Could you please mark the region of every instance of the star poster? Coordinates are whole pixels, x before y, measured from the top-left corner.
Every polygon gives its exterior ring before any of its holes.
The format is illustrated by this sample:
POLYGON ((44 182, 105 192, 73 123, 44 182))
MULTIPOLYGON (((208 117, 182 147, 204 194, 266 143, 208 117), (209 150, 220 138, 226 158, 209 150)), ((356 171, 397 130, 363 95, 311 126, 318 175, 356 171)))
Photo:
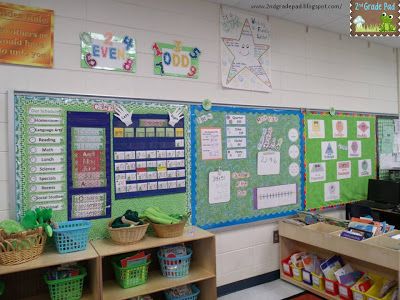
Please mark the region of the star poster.
POLYGON ((230 7, 222 6, 220 18, 221 46, 221 67, 222 85, 228 88, 268 92, 272 92, 271 75, 271 60, 270 27, 266 17, 249 15, 248 13, 230 7))

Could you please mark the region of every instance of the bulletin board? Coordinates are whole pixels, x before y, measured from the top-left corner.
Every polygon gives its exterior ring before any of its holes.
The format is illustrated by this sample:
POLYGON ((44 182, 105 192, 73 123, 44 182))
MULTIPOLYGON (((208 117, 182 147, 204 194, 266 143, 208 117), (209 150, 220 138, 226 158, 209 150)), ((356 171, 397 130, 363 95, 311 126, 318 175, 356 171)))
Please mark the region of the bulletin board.
POLYGON ((74 95, 54 95, 16 92, 10 99, 9 112, 14 115, 14 123, 10 122, 11 145, 15 145, 15 151, 10 151, 10 160, 15 170, 15 193, 17 218, 21 218, 27 210, 38 207, 49 207, 53 209, 54 219, 58 221, 81 219, 87 219, 92 221, 91 239, 107 237, 107 224, 110 219, 124 214, 127 209, 141 211, 150 206, 156 206, 170 213, 187 213, 190 209, 191 198, 190 179, 190 121, 189 106, 176 103, 138 99, 109 98, 74 95), (171 114, 174 119, 171 126, 171 114))
POLYGON ((377 119, 377 138, 378 148, 378 171, 379 179, 384 180, 389 180, 390 178, 389 169, 395 169, 400 168, 400 161, 395 154, 394 151, 395 127, 394 120, 396 117, 383 116, 379 116, 377 119))
POLYGON ((294 214, 303 208, 303 115, 298 111, 215 106, 209 111, 203 110, 202 106, 191 106, 191 113, 192 130, 191 135, 192 157, 192 223, 206 229, 233 225, 280 217, 294 214))
POLYGON ((306 209, 310 210, 336 206, 350 202, 366 199, 367 193, 368 179, 376 177, 376 135, 375 126, 376 116, 342 114, 332 115, 328 113, 307 113, 304 118, 305 126, 304 132, 305 136, 306 196, 306 209))

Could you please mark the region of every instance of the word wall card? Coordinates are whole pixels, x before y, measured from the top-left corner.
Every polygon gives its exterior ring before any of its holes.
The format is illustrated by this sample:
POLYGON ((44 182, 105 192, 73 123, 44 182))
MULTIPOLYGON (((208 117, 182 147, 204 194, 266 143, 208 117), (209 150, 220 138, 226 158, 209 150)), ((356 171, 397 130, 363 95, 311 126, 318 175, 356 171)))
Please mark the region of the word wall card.
POLYGON ((15 155, 15 197, 18 220, 29 210, 37 208, 52 208, 54 221, 79 220, 83 219, 90 220, 92 224, 90 239, 107 238, 107 226, 110 219, 120 216, 129 209, 141 212, 152 205, 170 213, 185 214, 190 211, 190 153, 188 133, 190 129, 189 107, 184 105, 137 99, 114 99, 98 97, 40 94, 16 92, 9 107, 15 117, 10 124, 11 135, 14 139, 15 149, 10 155, 13 160, 15 155))
POLYGON ((192 155, 192 223, 206 229, 227 226, 290 215, 295 213, 303 208, 303 133, 303 115, 298 111, 227 107, 217 106, 208 111, 203 110, 202 106, 192 106, 191 116, 192 128, 191 135, 192 155))
POLYGON ((307 113, 305 117, 305 131, 306 139, 305 143, 306 181, 306 209, 317 209, 327 207, 332 207, 354 201, 366 199, 367 193, 368 179, 376 177, 376 153, 375 118, 374 116, 340 114, 336 115, 312 113, 307 113))

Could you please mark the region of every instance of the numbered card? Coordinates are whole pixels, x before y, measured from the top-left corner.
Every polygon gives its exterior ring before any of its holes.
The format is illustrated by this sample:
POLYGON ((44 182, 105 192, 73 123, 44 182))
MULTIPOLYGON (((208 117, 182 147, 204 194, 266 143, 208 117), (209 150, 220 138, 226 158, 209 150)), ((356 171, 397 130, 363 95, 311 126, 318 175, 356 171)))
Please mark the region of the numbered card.
POLYGON ((265 151, 261 152, 258 152, 257 161, 257 175, 276 175, 280 174, 280 152, 274 151, 265 151))

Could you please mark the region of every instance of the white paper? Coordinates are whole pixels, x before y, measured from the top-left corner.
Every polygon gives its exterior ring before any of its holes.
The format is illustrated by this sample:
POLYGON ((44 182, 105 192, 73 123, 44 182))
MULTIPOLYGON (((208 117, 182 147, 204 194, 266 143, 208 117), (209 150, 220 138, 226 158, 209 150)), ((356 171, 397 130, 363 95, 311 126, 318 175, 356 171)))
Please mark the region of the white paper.
POLYGON ((363 160, 359 160, 358 163, 358 176, 362 177, 367 176, 371 176, 372 174, 372 172, 371 159, 367 159, 363 160))
POLYGON ((157 150, 157 158, 166 158, 166 150, 157 150))
POLYGON ((322 163, 310 163, 309 166, 309 182, 317 182, 326 181, 326 163, 324 162, 320 162, 322 163))
POLYGON ((297 129, 295 128, 291 128, 288 133, 288 137, 291 142, 295 142, 297 141, 299 137, 299 133, 297 129))
POLYGON ((287 184, 285 185, 281 185, 265 187, 256 188, 254 196, 254 209, 262 209, 282 206, 286 205, 297 204, 297 184, 287 184))
POLYGON ((226 171, 218 170, 220 171, 209 172, 209 203, 211 204, 222 203, 230 201, 230 188, 231 184, 230 179, 230 171, 226 171))
POLYGON ((243 137, 246 136, 246 127, 242 126, 241 127, 237 126, 236 127, 230 126, 228 127, 226 127, 226 133, 228 137, 239 136, 243 137))
POLYGON ((228 160, 241 159, 245 159, 247 156, 247 150, 245 149, 229 149, 231 150, 227 150, 227 158, 228 160))
POLYGON ((324 186, 324 197, 325 201, 330 201, 339 200, 340 198, 340 183, 336 181, 337 182, 333 182, 325 183, 324 186))
POLYGON ((246 115, 233 115, 230 114, 226 115, 226 124, 229 125, 245 125, 246 123, 246 115))
POLYGON ((347 138, 347 120, 332 120, 333 138, 347 138))
POLYGON ((347 179, 351 178, 351 161, 338 161, 337 164, 337 178, 338 180, 343 179, 347 179))
POLYGON ((290 158, 295 159, 299 156, 300 152, 299 147, 296 145, 291 145, 289 148, 289 154, 290 158))
POLYGON ((321 148, 322 160, 336 160, 337 158, 337 145, 336 141, 330 141, 328 142, 322 142, 321 144, 321 148))
POLYGON ((233 137, 235 138, 227 138, 227 148, 245 148, 247 145, 247 139, 245 138, 233 137))
POLYGON ((221 128, 201 128, 200 132, 201 136, 201 148, 202 160, 217 160, 222 159, 222 143, 221 128))
POLYGON ((357 138, 370 138, 370 122, 368 121, 357 121, 357 138))
POLYGON ((299 173, 300 172, 300 168, 298 164, 299 163, 293 162, 289 165, 289 173, 292 177, 296 177, 299 173))
POLYGON ((361 142, 359 141, 348 141, 348 157, 351 158, 357 158, 361 157, 362 151, 361 146, 361 142))
POLYGON ((258 152, 257 161, 257 175, 276 175, 280 174, 280 152, 274 151, 265 151, 261 152, 258 152))
POLYGON ((324 120, 308 120, 308 137, 309 139, 318 138, 325 138, 325 127, 324 120))

